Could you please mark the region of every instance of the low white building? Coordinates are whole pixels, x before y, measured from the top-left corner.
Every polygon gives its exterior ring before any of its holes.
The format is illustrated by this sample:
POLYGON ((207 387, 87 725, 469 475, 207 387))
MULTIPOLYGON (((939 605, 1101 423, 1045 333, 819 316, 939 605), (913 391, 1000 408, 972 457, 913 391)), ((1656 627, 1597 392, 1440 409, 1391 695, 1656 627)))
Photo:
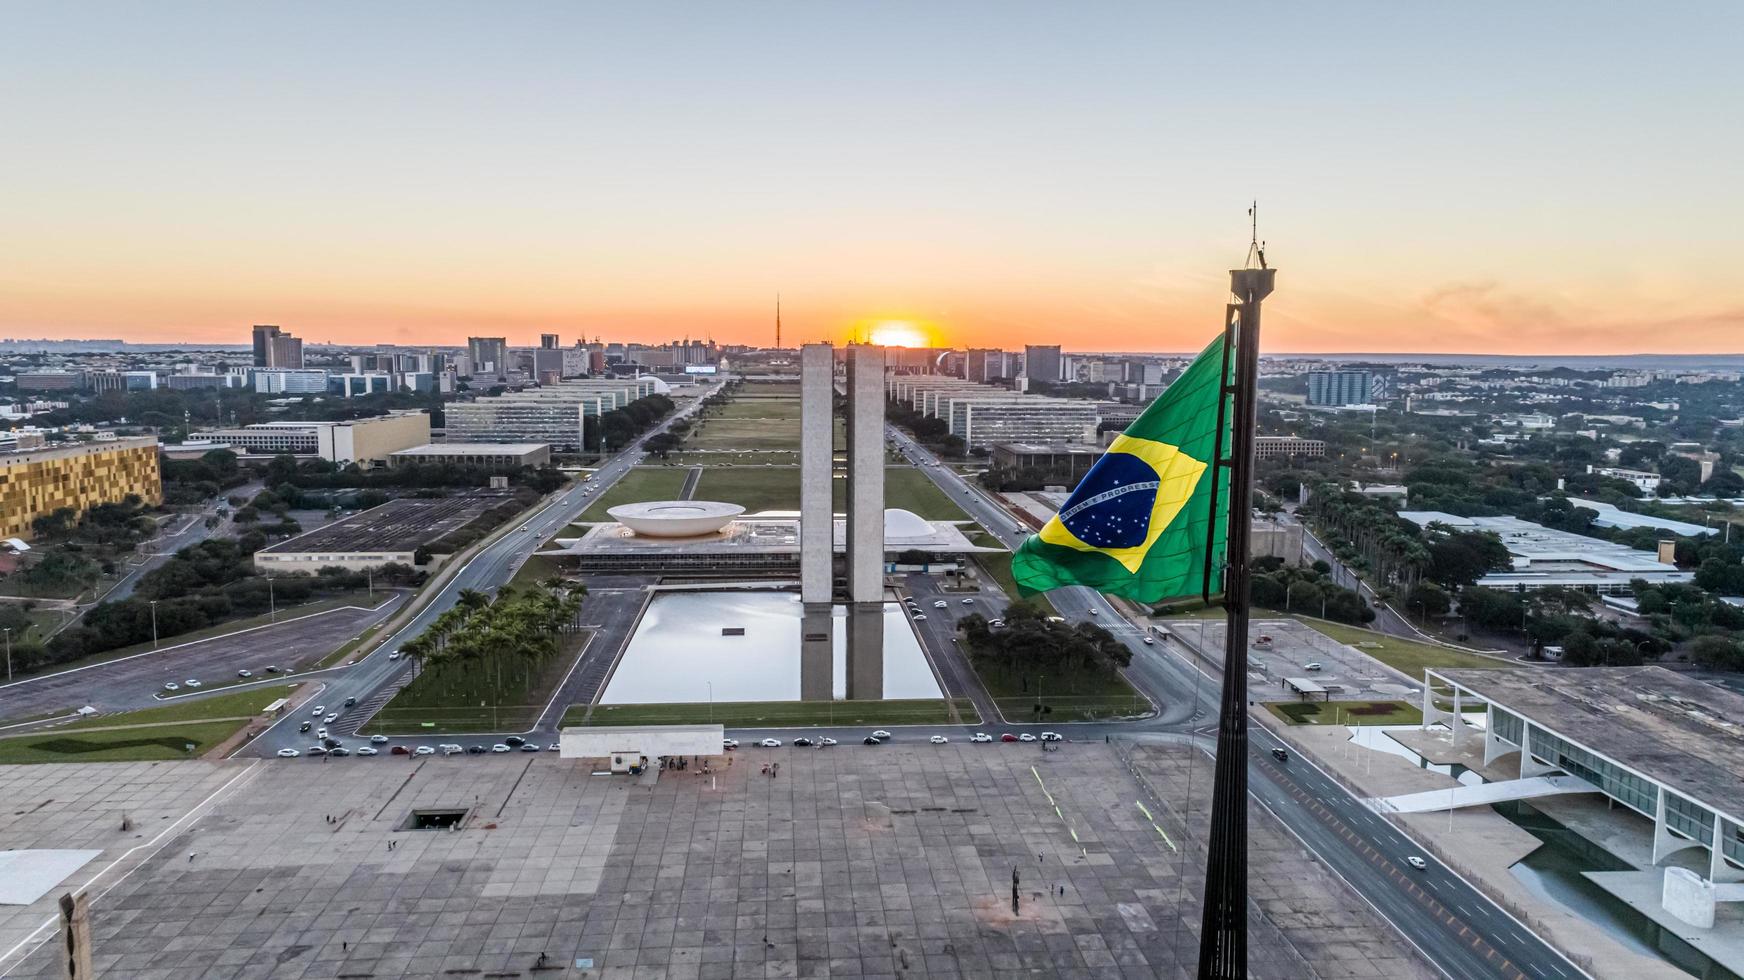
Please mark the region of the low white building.
POLYGON ((1488 531, 1496 534, 1512 556, 1512 569, 1486 574, 1476 585, 1508 592, 1524 592, 1554 586, 1575 588, 1600 595, 1631 594, 1634 579, 1654 584, 1693 582, 1693 572, 1678 569, 1668 555, 1638 550, 1623 544, 1552 529, 1513 517, 1463 517, 1435 511, 1400 511, 1398 516, 1423 527, 1436 523, 1456 531, 1488 531))

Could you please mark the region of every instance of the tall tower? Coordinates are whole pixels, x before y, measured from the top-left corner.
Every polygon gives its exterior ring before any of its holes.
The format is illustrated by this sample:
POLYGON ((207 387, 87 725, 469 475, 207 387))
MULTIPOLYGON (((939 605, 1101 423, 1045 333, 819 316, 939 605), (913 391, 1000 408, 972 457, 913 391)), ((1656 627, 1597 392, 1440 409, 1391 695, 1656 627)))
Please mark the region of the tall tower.
POLYGON ((884 499, 885 455, 884 424, 886 349, 880 346, 854 345, 848 349, 846 384, 848 496, 845 529, 849 609, 847 645, 847 695, 849 699, 879 699, 883 697, 884 499))
POLYGON ((804 344, 801 349, 801 429, 800 462, 801 493, 800 548, 802 613, 800 663, 800 699, 813 701, 833 699, 833 597, 834 563, 833 460, 834 351, 830 343, 804 344))
POLYGON ((782 340, 780 306, 780 297, 778 293, 776 298, 775 311, 775 342, 774 346, 777 350, 782 349, 782 340))

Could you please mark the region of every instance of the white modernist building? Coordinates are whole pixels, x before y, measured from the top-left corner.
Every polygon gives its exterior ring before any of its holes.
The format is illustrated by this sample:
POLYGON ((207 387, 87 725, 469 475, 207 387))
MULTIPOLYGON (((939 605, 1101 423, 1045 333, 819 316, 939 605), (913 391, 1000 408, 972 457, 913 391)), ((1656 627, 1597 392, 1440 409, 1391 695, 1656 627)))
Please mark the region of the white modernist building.
POLYGON ((1486 574, 1477 585, 1509 592, 1525 592, 1556 585, 1575 588, 1601 595, 1630 595, 1632 581, 1639 579, 1654 584, 1693 582, 1693 572, 1683 571, 1657 553, 1638 550, 1622 544, 1553 529, 1512 517, 1464 517, 1433 511, 1400 511, 1398 516, 1425 528, 1436 523, 1457 531, 1487 531, 1497 534, 1514 561, 1511 570, 1486 574))
POLYGON ((612 772, 626 772, 634 766, 655 765, 661 757, 716 756, 723 753, 723 726, 718 724, 698 725, 565 727, 560 734, 560 757, 566 759, 606 759, 612 772))
MULTIPOLYGON (((1658 667, 1571 669, 1428 669, 1423 697, 1423 727, 1447 725, 1456 747, 1479 735, 1463 713, 1474 705, 1484 706, 1483 757, 1485 768, 1511 754, 1518 754, 1520 781, 1537 780, 1543 791, 1511 794, 1514 799, 1570 790, 1564 779, 1576 790, 1598 793, 1652 823, 1651 863, 1664 867, 1662 906, 1682 921, 1709 929, 1714 925, 1716 902, 1744 902, 1744 697, 1658 667), (1697 862, 1675 856, 1698 848, 1706 851, 1697 862)), ((1505 784, 1461 788, 1443 795, 1465 794, 1474 803, 1495 799, 1505 784)))

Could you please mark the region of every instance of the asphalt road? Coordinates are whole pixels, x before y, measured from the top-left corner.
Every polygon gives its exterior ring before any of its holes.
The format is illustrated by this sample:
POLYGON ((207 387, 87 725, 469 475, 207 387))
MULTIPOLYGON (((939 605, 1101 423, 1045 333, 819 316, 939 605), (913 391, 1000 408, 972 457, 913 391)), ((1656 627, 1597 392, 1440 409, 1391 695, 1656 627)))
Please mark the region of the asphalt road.
MULTIPOLYGON (((61 672, 33 677, 0 686, 0 723, 91 705, 108 714, 166 704, 159 696, 166 682, 183 683, 191 677, 209 685, 235 679, 237 669, 253 670, 262 685, 285 683, 282 675, 268 675, 263 671, 267 664, 296 670, 323 657, 370 624, 379 621, 398 609, 403 597, 395 597, 375 609, 348 607, 301 615, 292 610, 282 614, 285 621, 242 632, 182 643, 165 640, 160 649, 61 672)), ((243 688, 237 685, 221 688, 225 693, 243 688)))

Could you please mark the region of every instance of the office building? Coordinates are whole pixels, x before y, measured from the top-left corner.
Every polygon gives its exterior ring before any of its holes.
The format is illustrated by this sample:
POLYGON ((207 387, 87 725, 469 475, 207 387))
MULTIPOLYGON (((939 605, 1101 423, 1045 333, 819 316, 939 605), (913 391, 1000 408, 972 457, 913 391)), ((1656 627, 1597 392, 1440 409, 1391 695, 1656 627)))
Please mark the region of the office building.
POLYGON ((392 375, 385 373, 369 372, 371 373, 349 373, 340 375, 336 380, 341 394, 348 398, 387 393, 395 390, 392 375))
POLYGON ((560 346, 560 339, 558 334, 550 333, 541 334, 540 343, 540 349, 551 350, 557 350, 560 346))
POLYGON ((583 447, 584 419, 620 409, 636 399, 661 391, 665 386, 654 377, 641 376, 630 378, 571 379, 554 384, 444 406, 445 432, 450 439, 472 442, 535 442, 548 444, 561 451, 580 451, 583 447))
POLYGON ((551 446, 541 443, 464 443, 447 441, 412 447, 389 454, 388 463, 389 467, 414 465, 470 466, 503 469, 548 466, 551 461, 551 446))
POLYGON ((1311 371, 1308 376, 1308 396, 1307 401, 1309 405, 1331 407, 1376 404, 1383 400, 1385 392, 1385 379, 1368 371, 1356 370, 1340 370, 1336 371, 1311 371))
POLYGON ((255 325, 253 329, 253 365, 260 368, 297 369, 304 367, 303 347, 301 340, 283 331, 277 325, 255 325))
POLYGON ((1326 443, 1322 440, 1304 438, 1293 436, 1255 436, 1254 441, 1255 457, 1261 459, 1286 458, 1303 458, 1324 457, 1327 452, 1326 443))
POLYGON ((156 438, 122 438, 50 448, 28 449, 0 455, 0 537, 30 538, 33 534, 32 521, 62 508, 71 508, 78 516, 97 504, 120 502, 130 495, 154 506, 163 502, 156 438))
POLYGON ((999 349, 970 349, 964 355, 962 376, 966 381, 985 383, 1011 379, 1016 375, 1016 355, 999 349))
POLYGON ((329 374, 323 369, 259 369, 246 369, 245 379, 255 391, 264 394, 326 394, 329 389, 329 374))
POLYGON ((1034 383, 1054 384, 1061 380, 1063 363, 1060 345, 1026 345, 1024 358, 1023 377, 1034 383))
POLYGON ((38 372, 21 372, 15 375, 15 385, 22 391, 74 391, 84 386, 84 375, 78 372, 58 371, 42 371, 38 372))
POLYGON ((508 348, 505 337, 469 337, 467 343, 467 351, 470 362, 470 373, 474 376, 489 376, 501 379, 505 378, 509 369, 508 358, 508 348))
POLYGON ((1039 469, 1059 474, 1059 483, 1073 487, 1104 453, 1100 447, 1083 445, 1006 442, 992 446, 990 457, 993 470, 1039 469))
POLYGON ((960 396, 947 399, 938 415, 947 421, 950 433, 962 439, 967 449, 991 451, 994 445, 1004 442, 1056 443, 1087 443, 1093 441, 1102 417, 1097 403, 1085 400, 1052 398, 1039 396, 1013 396, 1008 393, 1002 398, 960 396))
POLYGON ((424 411, 403 411, 375 417, 345 421, 267 422, 236 428, 222 428, 191 433, 189 443, 208 443, 247 455, 267 456, 282 455, 318 457, 335 463, 384 464, 393 452, 430 443, 430 416, 424 411))
POLYGON ((1630 595, 1635 579, 1652 584, 1687 583, 1694 580, 1694 572, 1681 570, 1674 564, 1669 546, 1657 553, 1634 549, 1624 544, 1549 528, 1513 517, 1462 517, 1435 511, 1400 511, 1397 516, 1423 527, 1438 523, 1454 531, 1487 531, 1497 534, 1513 559, 1510 570, 1487 573, 1475 584, 1508 592, 1527 592, 1552 586, 1573 588, 1597 595, 1630 595))

